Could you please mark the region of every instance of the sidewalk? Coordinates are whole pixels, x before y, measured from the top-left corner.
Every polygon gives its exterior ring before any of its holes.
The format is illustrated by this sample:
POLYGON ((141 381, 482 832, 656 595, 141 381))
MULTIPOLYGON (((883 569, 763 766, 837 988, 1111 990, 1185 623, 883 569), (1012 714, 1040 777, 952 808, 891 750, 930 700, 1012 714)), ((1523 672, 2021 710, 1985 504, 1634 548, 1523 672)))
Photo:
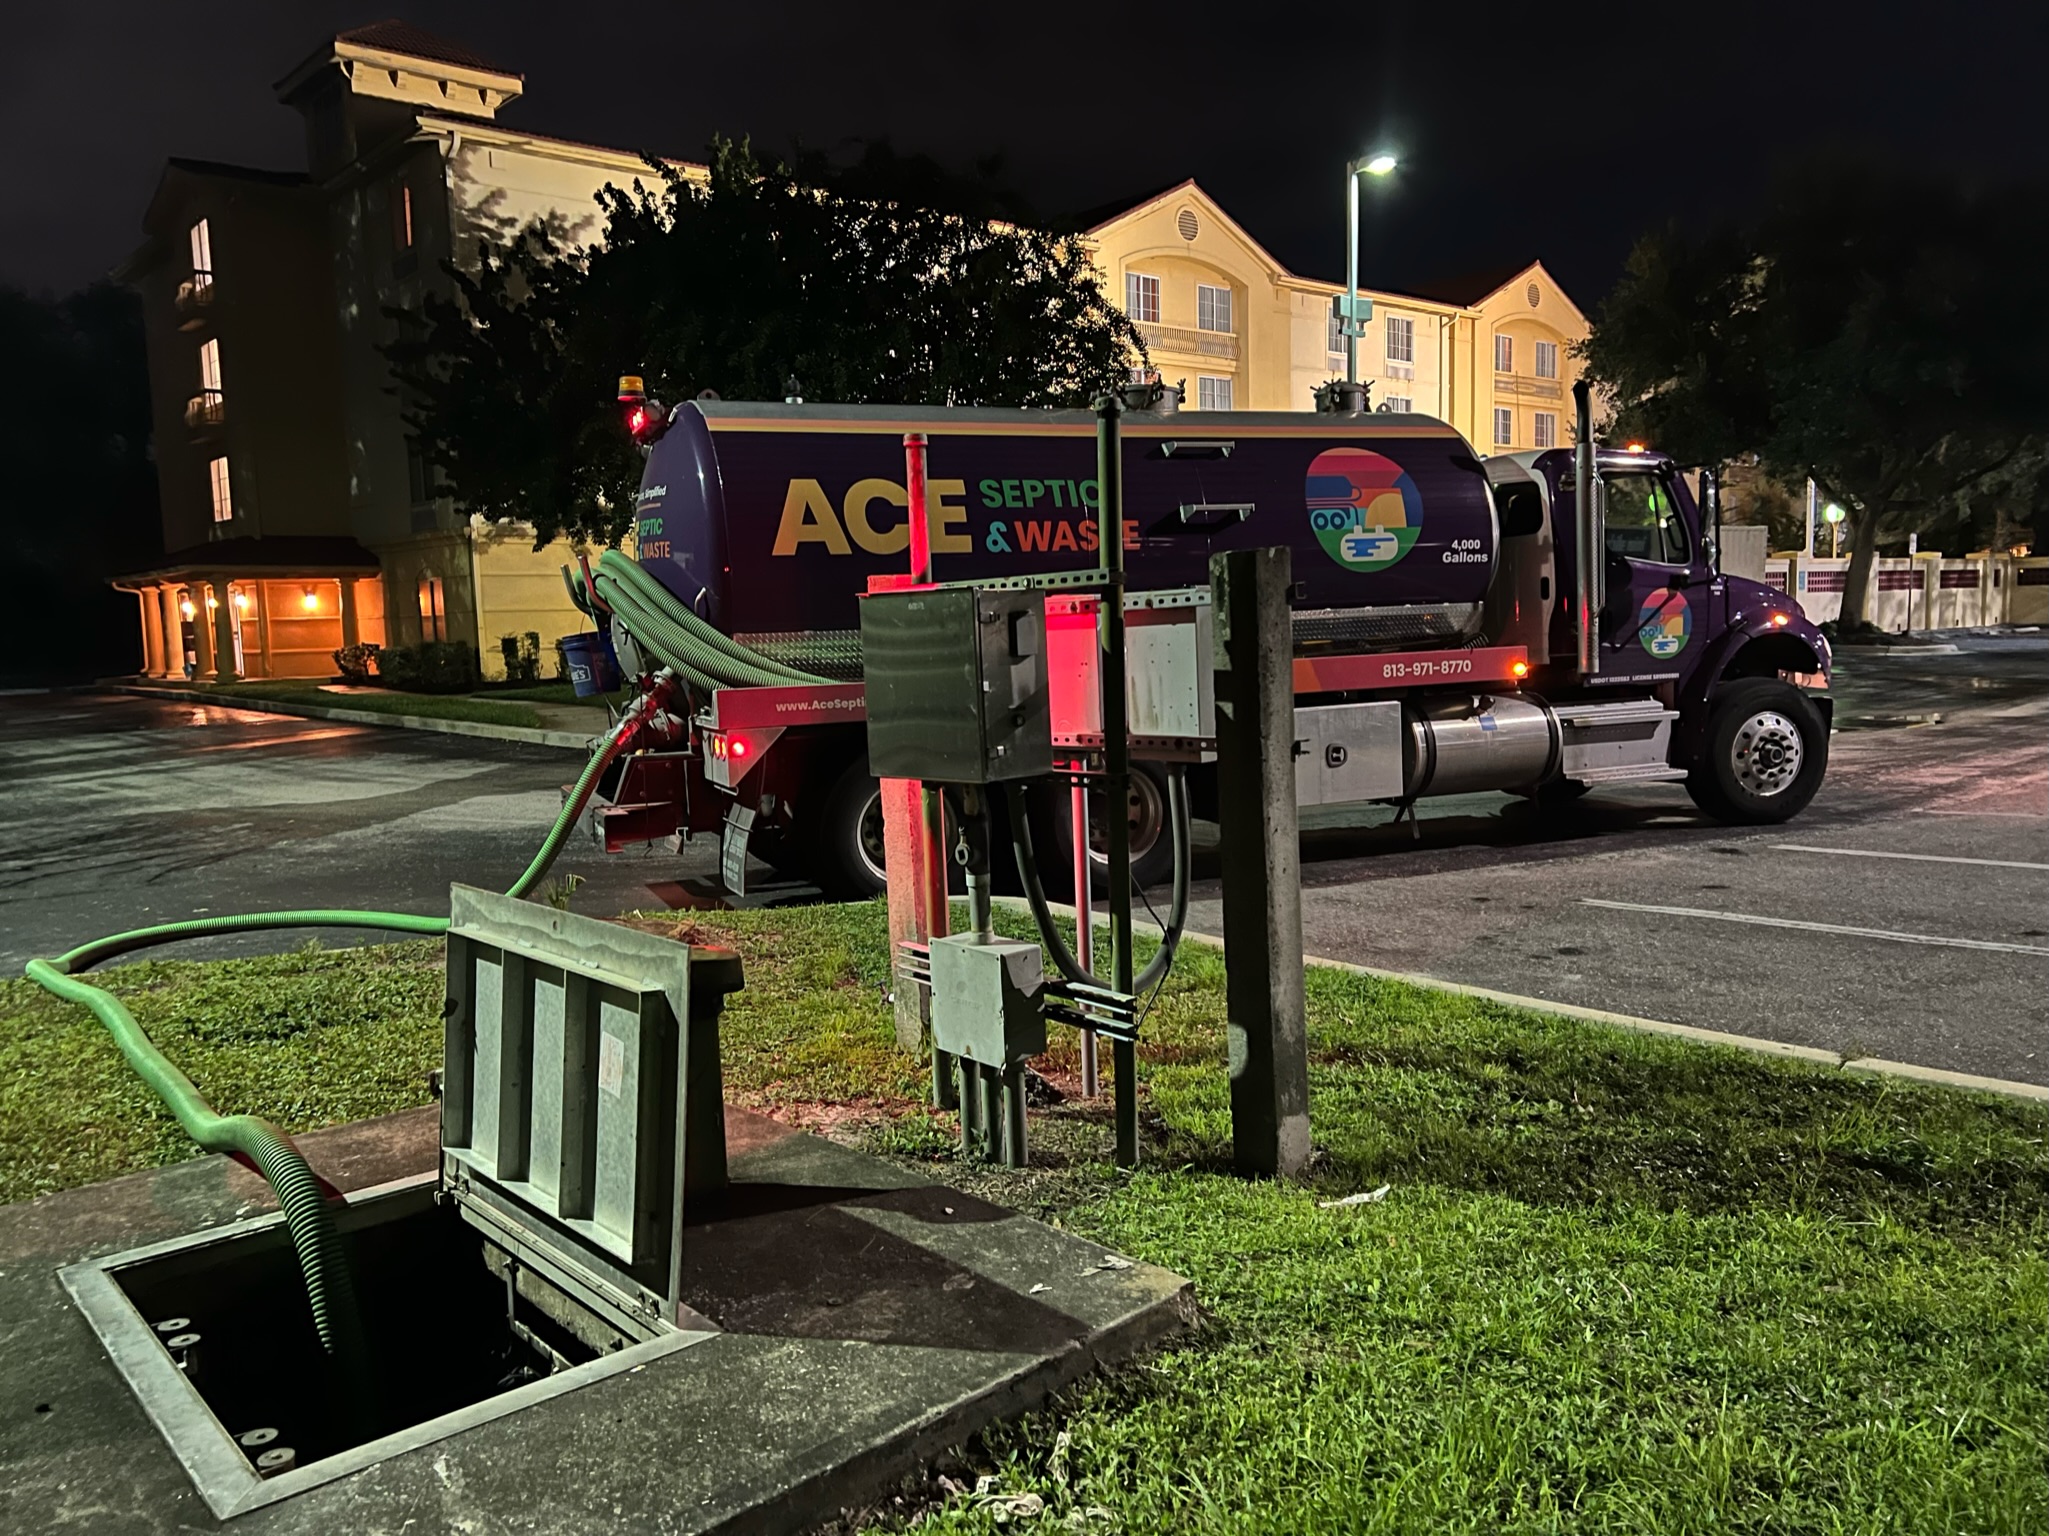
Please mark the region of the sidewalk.
POLYGON ((328 706, 180 686, 111 679, 95 686, 123 694, 203 703, 250 712, 284 715, 377 727, 388 727, 503 740, 587 753, 596 737, 602 736, 611 724, 607 710, 599 707, 528 704, 544 724, 537 728, 348 708, 345 704, 328 706))

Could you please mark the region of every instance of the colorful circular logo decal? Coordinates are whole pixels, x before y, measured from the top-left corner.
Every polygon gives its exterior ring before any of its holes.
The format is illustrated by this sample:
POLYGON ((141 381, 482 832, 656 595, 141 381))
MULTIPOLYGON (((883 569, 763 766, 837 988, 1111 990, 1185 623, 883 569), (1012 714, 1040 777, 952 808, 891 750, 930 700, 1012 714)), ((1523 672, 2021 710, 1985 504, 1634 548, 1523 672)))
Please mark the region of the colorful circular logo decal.
POLYGON ((1660 587, 1647 595, 1640 607, 1638 637, 1645 650, 1654 657, 1663 659, 1678 655, 1685 647, 1690 637, 1691 620, 1690 609, 1683 593, 1660 587))
POLYGON ((1362 448, 1338 447, 1321 451, 1308 467, 1305 493, 1311 528, 1328 555, 1346 569, 1369 574, 1399 562, 1416 544, 1422 524, 1422 500, 1410 476, 1389 458, 1362 448))

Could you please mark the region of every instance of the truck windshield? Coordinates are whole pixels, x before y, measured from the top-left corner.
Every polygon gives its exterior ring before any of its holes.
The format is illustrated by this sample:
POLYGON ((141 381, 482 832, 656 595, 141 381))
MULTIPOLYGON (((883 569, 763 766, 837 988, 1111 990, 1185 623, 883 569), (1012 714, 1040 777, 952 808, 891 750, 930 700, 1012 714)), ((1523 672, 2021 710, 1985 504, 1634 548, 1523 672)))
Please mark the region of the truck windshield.
POLYGON ((1687 564, 1690 551, 1688 534, 1672 492, 1662 476, 1649 473, 1624 473, 1604 476, 1606 545, 1610 552, 1633 560, 1672 565, 1687 564))

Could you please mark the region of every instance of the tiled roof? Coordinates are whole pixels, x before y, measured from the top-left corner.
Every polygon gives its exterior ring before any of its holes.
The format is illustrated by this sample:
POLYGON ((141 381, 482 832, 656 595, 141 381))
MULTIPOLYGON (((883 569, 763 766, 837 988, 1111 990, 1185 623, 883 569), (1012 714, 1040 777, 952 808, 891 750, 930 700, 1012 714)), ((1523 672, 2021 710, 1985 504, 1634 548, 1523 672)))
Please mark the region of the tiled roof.
POLYGON ((430 61, 499 74, 513 74, 459 44, 428 32, 400 19, 388 19, 336 34, 336 42, 407 55, 430 61))

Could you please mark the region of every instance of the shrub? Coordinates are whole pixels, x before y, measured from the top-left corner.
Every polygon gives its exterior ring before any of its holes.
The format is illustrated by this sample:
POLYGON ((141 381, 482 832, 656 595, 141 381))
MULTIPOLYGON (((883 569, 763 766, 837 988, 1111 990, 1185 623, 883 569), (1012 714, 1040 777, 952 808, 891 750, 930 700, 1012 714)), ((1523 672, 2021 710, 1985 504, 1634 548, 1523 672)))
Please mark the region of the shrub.
POLYGON ((373 666, 378 660, 381 647, 374 643, 354 643, 332 651, 332 657, 344 682, 362 685, 371 683, 373 666))
POLYGON ((539 683, 540 665, 540 635, 530 631, 520 635, 504 635, 499 641, 508 683, 529 686, 539 683))
POLYGON ((477 687, 480 679, 478 660, 474 647, 458 642, 427 642, 415 647, 385 648, 377 657, 379 679, 384 686, 403 691, 446 694, 467 692, 477 687))

